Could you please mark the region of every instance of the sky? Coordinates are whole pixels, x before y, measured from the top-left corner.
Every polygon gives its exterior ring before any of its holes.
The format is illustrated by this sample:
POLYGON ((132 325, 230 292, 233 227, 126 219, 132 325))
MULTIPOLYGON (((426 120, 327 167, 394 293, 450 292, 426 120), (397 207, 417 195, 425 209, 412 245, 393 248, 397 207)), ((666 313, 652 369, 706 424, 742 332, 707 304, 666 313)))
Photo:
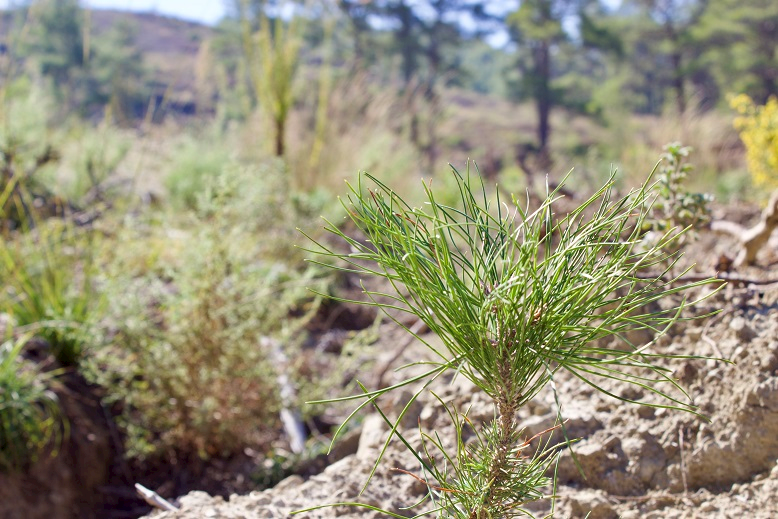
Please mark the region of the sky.
MULTIPOLYGON (((84 0, 84 5, 94 8, 105 8, 140 11, 150 11, 166 15, 207 24, 214 24, 224 16, 226 11, 225 6, 226 0, 84 0)), ((618 6, 622 0, 604 0, 604 4, 614 7, 618 6)), ((15 0, 0 0, 0 9, 7 8, 15 0)), ((515 8, 516 0, 500 0, 504 5, 515 8)))
MULTIPOLYGON (((176 17, 208 24, 215 24, 225 13, 224 0, 85 0, 84 5, 93 8, 104 8, 143 11, 152 11, 157 13, 176 17)), ((0 0, 0 9, 5 8, 12 4, 14 0, 0 0)))

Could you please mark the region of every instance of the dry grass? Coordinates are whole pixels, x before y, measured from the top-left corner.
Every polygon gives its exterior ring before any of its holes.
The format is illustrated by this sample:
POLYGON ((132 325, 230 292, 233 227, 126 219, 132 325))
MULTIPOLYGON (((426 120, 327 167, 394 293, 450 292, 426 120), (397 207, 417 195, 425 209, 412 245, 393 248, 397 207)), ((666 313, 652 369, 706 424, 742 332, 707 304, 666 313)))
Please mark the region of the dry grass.
MULTIPOLYGON (((619 150, 616 164, 629 180, 643 177, 657 161, 658 152, 664 144, 679 141, 693 149, 693 162, 696 168, 689 178, 689 189, 711 192, 723 197, 744 196, 742 180, 747 179, 744 166, 744 150, 737 134, 733 127, 730 114, 719 112, 700 112, 691 110, 680 117, 666 115, 661 117, 645 116, 631 116, 625 125, 621 139, 623 143, 619 150)), ((619 131, 615 127, 612 132, 619 131)))

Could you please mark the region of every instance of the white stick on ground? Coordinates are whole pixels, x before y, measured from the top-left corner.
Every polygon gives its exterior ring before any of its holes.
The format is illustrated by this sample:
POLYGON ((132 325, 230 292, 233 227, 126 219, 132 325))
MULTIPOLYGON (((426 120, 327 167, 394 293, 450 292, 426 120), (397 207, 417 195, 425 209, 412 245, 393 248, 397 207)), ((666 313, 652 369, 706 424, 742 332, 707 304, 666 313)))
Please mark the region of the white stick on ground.
POLYGON ((156 508, 168 511, 177 511, 179 509, 153 491, 136 482, 135 487, 138 494, 150 505, 156 508))
POLYGON ((288 367, 288 360, 280 343, 268 337, 263 337, 260 344, 264 348, 268 348, 272 360, 277 370, 277 381, 279 385, 282 408, 280 415, 283 426, 287 434, 292 452, 298 454, 302 452, 305 446, 306 436, 305 428, 299 412, 294 406, 296 391, 292 381, 285 371, 288 367))

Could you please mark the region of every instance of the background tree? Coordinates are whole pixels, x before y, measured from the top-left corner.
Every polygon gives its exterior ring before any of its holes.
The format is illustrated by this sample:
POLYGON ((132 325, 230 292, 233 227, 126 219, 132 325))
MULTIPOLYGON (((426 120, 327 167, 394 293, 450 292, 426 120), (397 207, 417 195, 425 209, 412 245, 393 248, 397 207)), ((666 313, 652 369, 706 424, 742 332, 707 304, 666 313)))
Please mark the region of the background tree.
POLYGON ((369 53, 371 53, 371 35, 372 29, 369 22, 369 17, 374 10, 372 2, 365 2, 357 0, 336 0, 336 4, 346 22, 347 29, 351 36, 353 52, 353 64, 355 68, 363 68, 369 53))
POLYGON ((518 49, 518 67, 520 71, 520 90, 533 100, 537 116, 537 153, 540 159, 541 167, 547 166, 549 161, 548 146, 550 135, 550 115, 556 96, 552 86, 555 71, 553 61, 554 55, 558 53, 560 47, 570 41, 569 36, 563 28, 563 20, 568 20, 579 12, 578 2, 574 0, 524 0, 516 12, 509 15, 507 21, 511 36, 518 49))
POLYGON ((264 10, 253 11, 250 0, 243 0, 240 18, 244 54, 250 83, 253 89, 255 100, 259 101, 259 106, 270 118, 272 123, 273 149, 276 156, 283 157, 286 150, 285 131, 294 98, 293 85, 298 67, 300 48, 302 41, 299 29, 301 18, 295 15, 287 24, 280 16, 272 20, 264 10), (259 29, 255 31, 251 27, 255 22, 259 24, 259 29), (258 21, 251 19, 252 13, 257 13, 258 21))
POLYGON ((143 116, 148 103, 149 90, 145 79, 146 74, 142 55, 135 45, 137 27, 127 20, 121 20, 104 33, 94 39, 94 44, 87 67, 90 77, 86 80, 88 88, 84 89, 84 104, 88 106, 110 106, 113 114, 122 124, 129 124, 133 119, 143 116))
POLYGON ((778 3, 771 0, 750 0, 746 2, 735 0, 708 0, 708 7, 699 19, 697 24, 690 29, 697 41, 704 45, 701 54, 700 61, 712 71, 710 81, 723 89, 723 93, 746 93, 760 104, 764 104, 771 95, 778 95, 778 3))
POLYGON ((668 88, 672 91, 677 112, 683 114, 687 108, 689 94, 687 90, 687 84, 693 69, 692 65, 696 57, 697 48, 692 36, 692 27, 696 25, 705 11, 707 0, 627 0, 623 6, 627 11, 634 10, 632 18, 636 22, 634 34, 639 41, 638 45, 642 54, 649 59, 654 72, 658 77, 652 78, 652 82, 657 83, 662 88, 668 88))
POLYGON ((29 58, 32 65, 44 77, 49 79, 54 92, 61 101, 69 100, 72 91, 73 81, 82 74, 85 57, 83 12, 79 0, 38 0, 31 3, 27 9, 30 32, 26 42, 24 54, 29 58))

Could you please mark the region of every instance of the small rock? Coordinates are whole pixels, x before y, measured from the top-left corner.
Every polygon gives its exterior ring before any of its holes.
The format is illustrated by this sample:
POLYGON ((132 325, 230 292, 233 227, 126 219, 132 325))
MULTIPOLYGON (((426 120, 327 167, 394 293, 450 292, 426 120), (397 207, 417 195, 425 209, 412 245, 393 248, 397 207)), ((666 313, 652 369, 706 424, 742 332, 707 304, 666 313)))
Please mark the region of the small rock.
MULTIPOLYGON (((406 428, 411 427, 417 427, 422 409, 422 403, 416 398, 407 410, 406 410, 401 423, 401 426, 406 428)), ((406 405, 413 399, 414 395, 409 389, 403 389, 405 390, 398 391, 392 399, 390 403, 391 408, 398 414, 405 409, 406 405)))
POLYGON ((713 513, 718 511, 718 509, 713 503, 709 502, 705 503, 704 503, 700 506, 699 511, 703 513, 713 513))
POLYGON ((737 337, 743 341, 748 341, 752 339, 757 335, 755 331, 751 328, 743 317, 737 315, 730 323, 730 329, 734 332, 736 337, 737 337))
POLYGON ((327 457, 327 461, 331 464, 357 452, 360 440, 360 431, 355 429, 348 432, 338 438, 327 457))
POLYGON ((419 416, 419 420, 421 424, 424 428, 429 428, 433 426, 436 419, 439 413, 435 406, 425 406, 421 412, 419 416))
POLYGON ((655 408, 648 406, 637 406, 637 413, 640 418, 647 419, 651 419, 655 417, 656 412, 655 408))
POLYGON ((696 342, 700 340, 702 335, 702 328, 698 327, 689 327, 686 331, 686 337, 692 342, 696 342))
POLYGON ((674 373, 675 378, 683 382, 688 382, 692 380, 696 377, 698 372, 697 368, 691 361, 687 361, 682 364, 674 373))
POLYGON ((751 406, 765 407, 771 411, 778 411, 778 378, 773 377, 759 384, 749 392, 746 398, 746 403, 751 406))
POLYGON ((618 515, 613 508, 607 501, 605 493, 601 491, 588 490, 584 490, 576 493, 570 498, 566 506, 567 510, 563 511, 562 516, 573 518, 604 519, 616 519, 618 515))
POLYGON ((358 459, 367 459, 374 458, 376 451, 384 444, 386 432, 386 425, 382 417, 376 414, 367 417, 364 421, 362 427, 362 432, 360 436, 358 449, 356 455, 358 459))
POLYGON ((298 475, 293 475, 284 479, 273 488, 277 491, 297 486, 301 485, 305 481, 302 477, 298 475))
POLYGON ((194 509, 207 506, 211 506, 223 502, 223 498, 220 496, 213 497, 202 491, 193 491, 179 499, 181 509, 194 509))

